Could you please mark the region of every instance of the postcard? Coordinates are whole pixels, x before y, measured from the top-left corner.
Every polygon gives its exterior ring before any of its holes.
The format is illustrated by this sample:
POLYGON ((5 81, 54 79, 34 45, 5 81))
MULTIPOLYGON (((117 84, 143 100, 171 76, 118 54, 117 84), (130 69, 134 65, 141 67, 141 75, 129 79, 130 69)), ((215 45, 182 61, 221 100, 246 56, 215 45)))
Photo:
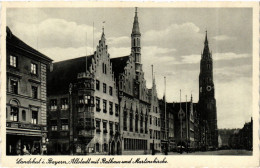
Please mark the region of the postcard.
POLYGON ((1 146, 0 164, 6 167, 23 167, 27 166, 44 167, 201 167, 251 167, 259 165, 259 105, 259 3, 254 2, 52 2, 2 2, 1 19, 1 146))

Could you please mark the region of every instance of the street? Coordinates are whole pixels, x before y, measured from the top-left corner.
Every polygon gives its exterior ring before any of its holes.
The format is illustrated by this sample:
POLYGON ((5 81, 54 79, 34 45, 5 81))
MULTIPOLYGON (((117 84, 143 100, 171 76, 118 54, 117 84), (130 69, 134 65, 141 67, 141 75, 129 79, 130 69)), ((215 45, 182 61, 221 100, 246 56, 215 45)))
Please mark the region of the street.
MULTIPOLYGON (((201 152, 201 151, 189 153, 183 152, 182 154, 175 152, 169 152, 168 155, 252 155, 252 151, 244 150, 218 150, 216 151, 209 151, 201 152)), ((162 153, 157 153, 158 155, 162 155, 162 153)))

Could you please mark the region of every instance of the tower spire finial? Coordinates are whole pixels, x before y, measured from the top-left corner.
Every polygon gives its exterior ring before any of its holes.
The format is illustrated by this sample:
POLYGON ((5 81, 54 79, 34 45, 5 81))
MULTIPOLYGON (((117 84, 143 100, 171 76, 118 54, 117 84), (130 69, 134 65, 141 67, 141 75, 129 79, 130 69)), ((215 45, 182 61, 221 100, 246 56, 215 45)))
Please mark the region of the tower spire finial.
POLYGON ((207 31, 206 29, 205 33, 206 31, 205 40, 204 44, 207 45, 208 44, 207 35, 207 31))
POLYGON ((132 34, 140 35, 139 25, 138 18, 138 14, 137 16, 138 11, 137 13, 137 7, 135 7, 135 14, 134 21, 133 25, 132 34))
POLYGON ((104 29, 105 21, 103 21, 102 30, 102 34, 104 34, 104 29))

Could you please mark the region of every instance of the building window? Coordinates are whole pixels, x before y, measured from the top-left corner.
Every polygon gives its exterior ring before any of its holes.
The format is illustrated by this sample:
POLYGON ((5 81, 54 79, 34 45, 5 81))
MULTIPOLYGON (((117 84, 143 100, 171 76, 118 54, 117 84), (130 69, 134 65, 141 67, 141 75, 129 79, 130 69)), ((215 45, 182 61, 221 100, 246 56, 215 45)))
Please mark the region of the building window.
POLYGON ((100 133, 100 121, 98 120, 96 120, 96 132, 99 133, 100 133))
POLYGON ((53 125, 52 127, 51 125, 51 130, 53 131, 57 131, 57 125, 53 125))
POLYGON ((32 91, 32 98, 37 99, 38 97, 38 93, 37 95, 38 91, 37 93, 38 88, 35 86, 33 86, 31 87, 32 91))
POLYGON ((96 143, 96 152, 99 152, 100 148, 99 150, 99 143, 96 143))
POLYGON ((99 112, 100 112, 101 108, 100 110, 100 98, 98 97, 96 97, 96 111, 99 112))
POLYGON ((118 132, 119 132, 119 123, 115 123, 115 131, 118 132))
POLYGON ((79 96, 79 104, 84 104, 84 97, 83 96, 79 96))
POLYGON ((37 73, 37 64, 33 63, 31 63, 31 73, 36 75, 37 73))
POLYGON ((50 105, 51 110, 57 110, 57 100, 56 99, 52 99, 50 102, 51 106, 50 105))
POLYGON ((145 133, 148 133, 147 126, 148 118, 146 113, 145 120, 145 133))
POLYGON ((123 122, 123 127, 126 132, 127 129, 127 111, 128 110, 124 109, 124 113, 123 122))
POLYGON ((135 131, 138 132, 138 114, 136 112, 135 119, 135 131))
POLYGON ((133 129, 133 112, 131 110, 130 115, 130 130, 132 133, 133 129))
POLYGON ((38 111, 32 111, 32 122, 31 120, 32 124, 38 124, 38 111))
POLYGON ((61 101, 61 109, 64 110, 68 109, 68 99, 66 98, 62 98, 61 101))
POLYGON ((17 67, 17 57, 15 56, 10 55, 10 66, 15 67, 17 67))
POLYGON ((110 115, 113 115, 113 103, 111 102, 109 102, 109 111, 110 115))
POLYGON ((150 134, 150 139, 152 139, 152 130, 149 130, 150 134))
POLYGON ((22 120, 25 121, 26 121, 26 111, 24 109, 22 112, 22 120))
POLYGON ((107 121, 103 121, 103 133, 107 133, 107 121))
POLYGON ((10 91, 15 94, 18 94, 18 81, 11 80, 11 90, 10 91))
POLYGON ((68 119, 61 119, 61 130, 65 131, 68 130, 68 119))
POLYGON ((150 126, 152 123, 152 116, 150 114, 150 126))
POLYGON ((113 134, 113 122, 109 122, 109 126, 110 134, 113 134))
POLYGON ((19 111, 17 107, 11 107, 10 120, 13 121, 18 121, 18 111, 19 111))
POLYGON ((104 63, 102 63, 102 70, 105 75, 106 73, 106 68, 107 70, 106 65, 105 63, 104 63))
POLYGON ((106 113, 107 111, 107 101, 105 100, 103 100, 103 112, 106 113))
POLYGON ((118 116, 119 116, 119 109, 118 104, 115 104, 115 115, 118 116))
POLYGON ((104 144, 104 152, 107 152, 108 145, 105 143, 104 144))
POLYGON ((96 80, 96 90, 100 90, 100 84, 99 80, 96 80))
POLYGON ((53 131, 57 131, 57 120, 52 120, 50 121, 51 127, 52 132, 53 131))
POLYGON ((113 89, 110 85, 109 89, 109 93, 112 97, 113 93, 113 89))
POLYGON ((53 131, 57 131, 57 125, 53 125, 52 127, 51 125, 51 130, 53 131))
POLYGON ((103 83, 103 93, 106 93, 106 85, 107 84, 103 83))
POLYGON ((140 125, 141 133, 143 133, 143 114, 141 114, 140 121, 140 125))

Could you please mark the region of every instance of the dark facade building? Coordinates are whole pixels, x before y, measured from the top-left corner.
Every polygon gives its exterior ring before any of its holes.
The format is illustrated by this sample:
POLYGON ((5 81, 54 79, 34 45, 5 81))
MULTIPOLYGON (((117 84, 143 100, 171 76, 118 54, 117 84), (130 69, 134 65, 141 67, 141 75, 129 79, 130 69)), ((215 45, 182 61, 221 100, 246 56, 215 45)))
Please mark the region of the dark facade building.
POLYGON ((199 122, 198 124, 199 118, 198 113, 196 107, 196 103, 192 103, 192 98, 191 96, 191 100, 187 102, 177 102, 171 103, 173 108, 174 120, 174 128, 175 139, 178 147, 179 146, 183 145, 185 148, 189 148, 189 150, 195 150, 199 148, 200 137, 199 132, 199 122), (181 112, 183 117, 181 119, 181 112))
POLYGON ((245 123, 242 129, 237 129, 232 132, 234 133, 230 135, 228 142, 230 148, 235 149, 243 149, 252 150, 253 148, 253 122, 251 117, 251 121, 247 123, 245 123))
POLYGON ((159 100, 160 109, 161 113, 161 146, 163 151, 168 150, 169 152, 172 151, 176 150, 177 145, 176 136, 176 129, 178 129, 178 127, 176 127, 176 122, 175 120, 179 117, 175 115, 174 103, 170 103, 166 102, 165 104, 165 100, 163 96, 163 99, 159 100), (165 109, 166 106, 166 111, 165 109))
POLYGON ((6 33, 7 31, 6 42, 6 72, 7 70, 6 79, 6 150, 6 154, 9 155, 42 154, 46 152, 47 124, 47 116, 46 105, 47 101, 46 88, 46 75, 52 61, 52 60, 26 44, 12 33, 10 29, 7 26, 6 33))
POLYGON ((215 95, 215 91, 213 79, 213 65, 212 54, 209 49, 207 36, 207 32, 206 34, 203 52, 201 56, 200 66, 199 83, 199 101, 198 106, 199 104, 200 120, 200 125, 205 125, 201 128, 205 130, 200 130, 205 133, 205 137, 202 138, 205 139, 206 144, 205 142, 206 147, 210 147, 217 148, 218 146, 218 138, 217 117, 217 113, 215 95))

